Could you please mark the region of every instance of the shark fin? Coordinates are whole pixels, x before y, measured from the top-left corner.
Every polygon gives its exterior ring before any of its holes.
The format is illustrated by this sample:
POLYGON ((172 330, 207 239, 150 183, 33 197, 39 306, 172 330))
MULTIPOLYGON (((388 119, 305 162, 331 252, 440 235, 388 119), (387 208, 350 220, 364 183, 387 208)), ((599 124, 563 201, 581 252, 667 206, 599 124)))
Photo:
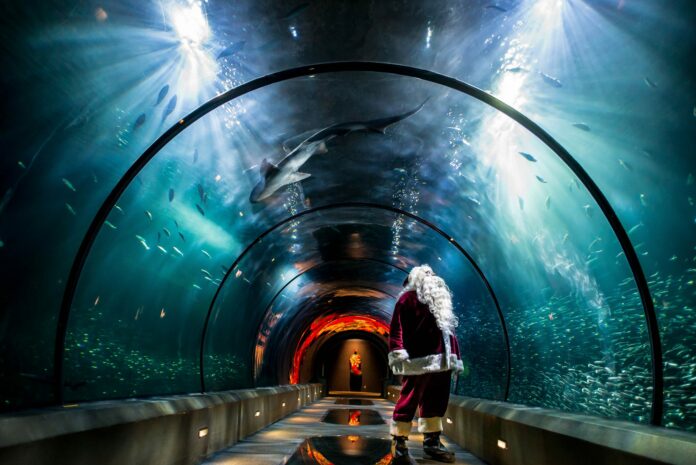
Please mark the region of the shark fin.
POLYGON ((267 175, 268 173, 278 169, 275 165, 269 162, 264 158, 261 163, 260 167, 260 171, 261 175, 267 175))
POLYGON ((299 172, 295 172, 288 176, 288 180, 292 183, 303 181, 311 176, 311 174, 299 172))
POLYGON ((316 151, 315 153, 319 154, 323 154, 328 152, 328 149, 325 141, 322 141, 317 147, 316 151))

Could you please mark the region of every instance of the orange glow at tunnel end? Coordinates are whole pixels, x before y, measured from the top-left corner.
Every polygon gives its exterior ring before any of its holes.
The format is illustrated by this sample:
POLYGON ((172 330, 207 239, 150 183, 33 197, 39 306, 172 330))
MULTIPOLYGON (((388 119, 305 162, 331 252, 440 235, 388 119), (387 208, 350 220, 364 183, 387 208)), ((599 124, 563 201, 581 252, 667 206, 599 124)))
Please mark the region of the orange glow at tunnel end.
POLYGON ((329 315, 314 321, 301 337, 298 347, 293 356, 293 362, 289 380, 290 384, 297 384, 299 381, 301 364, 308 349, 320 336, 329 332, 333 332, 337 333, 356 330, 376 334, 385 337, 389 334, 389 328, 386 322, 369 315, 351 315, 341 316, 336 318, 335 315, 329 315))

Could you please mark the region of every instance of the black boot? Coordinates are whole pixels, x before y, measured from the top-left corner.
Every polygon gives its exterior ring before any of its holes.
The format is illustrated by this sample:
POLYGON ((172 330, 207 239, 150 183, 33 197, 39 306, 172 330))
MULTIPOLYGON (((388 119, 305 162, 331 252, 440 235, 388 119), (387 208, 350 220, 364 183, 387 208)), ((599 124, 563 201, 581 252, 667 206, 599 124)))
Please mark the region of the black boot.
POLYGON ((455 457, 454 453, 450 452, 444 447, 440 441, 440 432, 433 432, 429 433, 424 433, 423 449, 426 456, 438 461, 448 463, 455 463, 455 457))
POLYGON ((406 444, 407 438, 406 436, 397 436, 393 435, 391 450, 392 458, 391 465, 417 465, 414 459, 409 455, 408 448, 406 444))

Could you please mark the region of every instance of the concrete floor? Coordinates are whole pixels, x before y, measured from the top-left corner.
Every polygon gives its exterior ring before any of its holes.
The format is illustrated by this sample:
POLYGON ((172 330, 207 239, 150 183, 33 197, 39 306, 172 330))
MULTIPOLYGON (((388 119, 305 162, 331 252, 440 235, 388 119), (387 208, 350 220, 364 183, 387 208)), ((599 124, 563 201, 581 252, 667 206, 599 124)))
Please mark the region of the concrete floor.
MULTIPOLYGON (((390 439, 388 424, 393 408, 393 404, 382 399, 373 399, 374 405, 362 406, 336 404, 336 397, 326 397, 248 437, 234 446, 214 454, 205 461, 203 465, 277 465, 286 463, 306 437, 316 436, 357 435, 364 437, 390 439), (327 423, 321 421, 329 409, 355 409, 376 410, 385 421, 385 424, 352 426, 327 423)), ((470 454, 443 436, 442 441, 450 450, 456 453, 457 464, 468 465, 484 465, 485 463, 470 454)), ((440 463, 422 457, 422 435, 417 433, 414 421, 413 433, 409 438, 409 449, 418 463, 429 464, 440 463)), ((344 463, 354 463, 347 455, 344 463)))

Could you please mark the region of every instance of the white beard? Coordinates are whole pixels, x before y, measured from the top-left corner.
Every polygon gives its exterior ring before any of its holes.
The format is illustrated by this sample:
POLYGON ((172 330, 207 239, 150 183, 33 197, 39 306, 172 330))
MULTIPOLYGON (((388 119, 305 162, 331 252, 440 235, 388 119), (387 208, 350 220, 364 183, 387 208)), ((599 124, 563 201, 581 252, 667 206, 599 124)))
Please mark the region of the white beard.
POLYGON ((438 327, 444 334, 449 333, 453 333, 458 324, 458 320, 453 311, 452 297, 449 289, 443 279, 433 274, 429 266, 425 265, 413 268, 409 275, 408 284, 404 291, 416 290, 418 301, 426 305, 434 316, 438 327))

